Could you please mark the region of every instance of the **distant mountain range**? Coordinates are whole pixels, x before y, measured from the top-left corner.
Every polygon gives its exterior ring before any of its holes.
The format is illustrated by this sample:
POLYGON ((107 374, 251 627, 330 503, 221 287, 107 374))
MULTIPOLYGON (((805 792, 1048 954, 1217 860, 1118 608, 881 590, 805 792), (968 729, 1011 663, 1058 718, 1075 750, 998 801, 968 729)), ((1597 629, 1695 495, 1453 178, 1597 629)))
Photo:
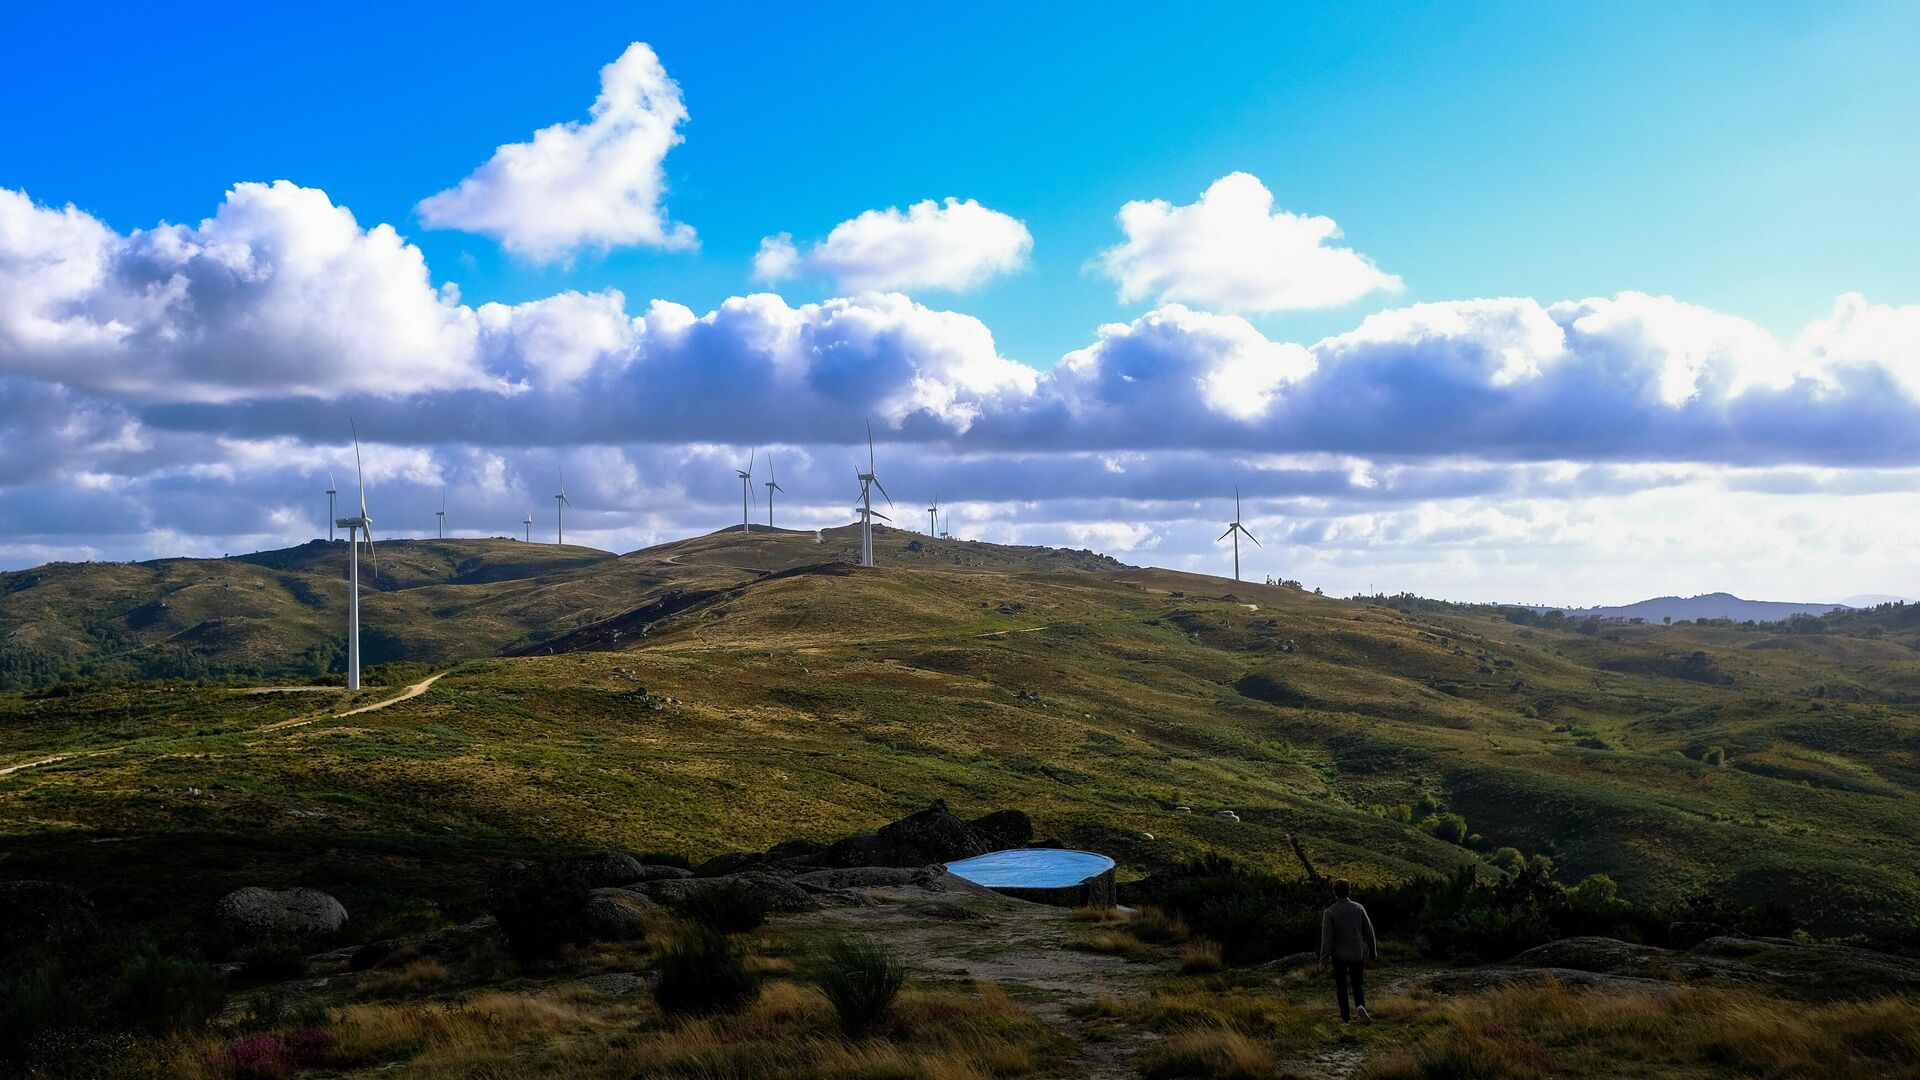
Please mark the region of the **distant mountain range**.
POLYGON ((1651 624, 1665 620, 1730 619, 1736 621, 1777 622, 1801 615, 1821 615, 1841 608, 1866 607, 1901 599, 1889 596, 1856 596, 1843 603, 1808 603, 1748 600, 1723 591, 1689 597, 1663 596, 1624 605, 1583 608, 1542 608, 1538 610, 1561 610, 1570 617, 1596 616, 1605 619, 1642 619, 1651 624))

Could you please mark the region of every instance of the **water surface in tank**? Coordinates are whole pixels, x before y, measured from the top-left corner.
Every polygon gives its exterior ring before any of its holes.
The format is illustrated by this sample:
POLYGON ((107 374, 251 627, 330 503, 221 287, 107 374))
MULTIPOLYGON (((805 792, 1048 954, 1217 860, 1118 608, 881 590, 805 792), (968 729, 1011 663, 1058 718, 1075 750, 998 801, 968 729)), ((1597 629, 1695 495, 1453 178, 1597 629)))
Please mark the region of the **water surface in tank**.
POLYGON ((961 878, 989 888, 1057 888, 1073 886, 1113 868, 1115 864, 1111 858, 1094 853, 1067 849, 1036 848, 1005 850, 947 864, 945 869, 961 878))

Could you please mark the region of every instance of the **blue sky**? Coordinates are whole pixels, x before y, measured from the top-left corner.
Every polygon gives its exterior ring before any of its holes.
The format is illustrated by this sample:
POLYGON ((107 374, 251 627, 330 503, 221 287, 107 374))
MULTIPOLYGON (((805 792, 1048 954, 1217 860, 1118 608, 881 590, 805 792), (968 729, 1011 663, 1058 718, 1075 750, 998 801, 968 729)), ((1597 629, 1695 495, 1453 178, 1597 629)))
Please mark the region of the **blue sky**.
MULTIPOLYGON (((1373 583, 1446 595, 1616 601, 1637 591, 1920 592, 1900 553, 1861 533, 1849 578, 1830 569, 1785 582, 1750 555, 1688 549, 1684 537, 1715 522, 1762 519, 1772 528, 1847 505, 1849 517, 1912 513, 1906 471, 1918 456, 1900 435, 1920 295, 1920 7, 1901 5, 1249 5, 1176 19, 1160 8, 1053 4, 970 9, 621 5, 531 15, 511 6, 468 6, 458 19, 397 6, 20 9, 0 36, 0 183, 46 211, 70 205, 118 235, 212 218, 236 183, 288 181, 350 210, 361 229, 389 223, 421 256, 432 285, 458 285, 459 303, 525 305, 568 292, 619 291, 632 318, 654 299, 702 315, 743 294, 775 290, 795 308, 855 291, 832 273, 754 280, 762 239, 789 233, 803 255, 840 222, 954 196, 1019 222, 1030 246, 1001 252, 1014 265, 958 289, 921 280, 879 290, 979 321, 996 358, 1047 371, 1106 325, 1181 306, 1178 333, 1129 339, 1153 364, 1190 364, 1239 328, 1209 323, 1215 345, 1192 346, 1201 314, 1244 320, 1265 344, 1239 356, 1257 378, 1266 427, 1179 410, 1108 420, 1105 427, 1059 420, 1008 373, 975 366, 955 383, 961 411, 898 408, 882 434, 901 443, 902 471, 930 488, 949 474, 997 497, 976 510, 979 535, 1113 547, 1121 558, 1214 568, 1205 524, 1221 515, 1163 484, 1089 490, 1070 502, 1006 478, 1047 470, 1069 482, 1100 455, 1238 454, 1256 504, 1287 538, 1257 571, 1315 577, 1341 592, 1373 583), (1324 345, 1373 317, 1431 303, 1527 297, 1543 308, 1593 299, 1669 298, 1688 307, 1656 316, 1610 310, 1594 318, 1619 332, 1574 351, 1612 379, 1631 341, 1673 378, 1672 347, 1718 321, 1700 355, 1743 349, 1740 372, 1799 365, 1806 331, 1859 293, 1872 328, 1820 353, 1881 366, 1842 395, 1830 389, 1756 399, 1736 372, 1719 400, 1711 377, 1663 400, 1666 412, 1605 413, 1603 432, 1565 441, 1570 403, 1607 393, 1583 384, 1519 402, 1461 398, 1425 320, 1395 323, 1402 337, 1324 345), (660 220, 691 226, 699 246, 588 240, 560 254, 528 258, 482 228, 427 227, 421 200, 452 188, 503 147, 564 121, 585 122, 603 68, 644 41, 677 86, 687 117, 661 163, 660 220), (1339 239, 1399 286, 1232 307, 1149 266, 1130 299, 1096 262, 1126 238, 1115 215, 1133 199, 1193 205, 1217 180, 1246 172, 1271 193, 1274 212, 1333 219, 1339 239), (1665 571, 1648 570, 1628 549, 1594 550, 1588 529, 1638 530, 1675 551, 1665 571), (1398 438, 1424 420, 1445 429, 1448 399, 1469 428, 1455 442, 1398 438), (1350 408, 1381 393, 1426 394, 1437 410, 1350 408), (1388 373, 1392 386, 1332 377, 1337 370, 1388 373), (1367 415, 1398 417, 1393 430, 1369 431, 1367 415)), ((724 417, 726 395, 690 382, 619 384, 714 412, 636 412, 657 429, 630 439, 595 431, 569 406, 516 397, 528 435, 503 480, 472 457, 483 440, 456 425, 412 418, 482 413, 472 374, 347 385, 276 366, 282 385, 206 375, 236 361, 182 346, 172 386, 206 377, 207 390, 172 394, 102 368, 98 355, 30 353, 0 325, 0 372, 17 413, 56 392, 62 405, 158 439, 145 464, 100 447, 35 458, 0 562, 198 552, 298 538, 292 515, 233 519, 227 535, 183 530, 143 505, 121 536, 79 530, 54 499, 62 478, 85 475, 113 520, 113 500, 174 488, 209 499, 278 490, 291 481, 246 463, 269 439, 289 439, 322 455, 325 402, 435 433, 432 441, 389 436, 396 458, 417 462, 387 490, 471 485, 470 503, 519 500, 541 454, 619 454, 638 478, 607 491, 599 536, 609 546, 631 546, 700 526, 625 499, 710 497, 670 475, 757 440, 724 417), (221 476, 168 457, 165 438, 193 433, 233 440, 238 460, 221 476)), ((780 417, 797 469, 837 453, 843 417, 873 410, 853 392, 827 402, 819 425, 780 417)), ((740 357, 718 334, 674 361, 683 371, 735 371, 740 357)), ((538 382, 539 359, 481 346, 496 381, 538 382)), ((325 362, 321 343, 289 345, 287 365, 325 362)), ((454 370, 415 353, 364 362, 454 370)), ((821 521, 845 493, 816 494, 821 521)))

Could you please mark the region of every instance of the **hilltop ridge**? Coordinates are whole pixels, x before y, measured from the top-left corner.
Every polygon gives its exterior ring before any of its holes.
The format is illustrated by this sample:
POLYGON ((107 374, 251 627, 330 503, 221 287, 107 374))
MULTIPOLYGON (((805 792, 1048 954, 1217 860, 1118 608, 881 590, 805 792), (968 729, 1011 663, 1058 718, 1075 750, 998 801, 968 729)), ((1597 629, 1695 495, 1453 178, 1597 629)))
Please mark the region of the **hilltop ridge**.
MULTIPOLYGON (((60 563, 0 574, 0 689, 27 689, 80 679, 117 680, 207 676, 248 680, 312 680, 343 670, 347 542, 315 540, 295 547, 213 559, 171 558, 139 563, 60 563)), ((408 662, 443 664, 493 655, 531 651, 551 639, 646 606, 668 592, 728 587, 758 575, 817 563, 854 562, 858 553, 856 526, 817 531, 724 529, 619 555, 576 545, 531 544, 511 539, 383 540, 363 566, 364 654, 369 665, 408 662)), ((1120 569, 1125 565, 1092 552, 938 539, 882 527, 875 531, 888 564, 987 571, 1120 569)))

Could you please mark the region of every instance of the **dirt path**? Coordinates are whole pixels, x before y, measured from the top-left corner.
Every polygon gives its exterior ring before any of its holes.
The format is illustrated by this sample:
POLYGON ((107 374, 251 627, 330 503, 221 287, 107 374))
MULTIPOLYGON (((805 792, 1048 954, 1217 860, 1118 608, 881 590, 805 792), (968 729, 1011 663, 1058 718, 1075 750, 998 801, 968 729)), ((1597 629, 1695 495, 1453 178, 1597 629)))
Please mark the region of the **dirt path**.
MULTIPOLYGON (((341 712, 321 711, 255 728, 253 734, 279 731, 310 724, 323 720, 349 717, 383 709, 419 696, 447 673, 442 671, 407 687, 397 695, 341 712)), ((127 744, 88 751, 61 754, 0 768, 0 778, 29 769, 58 763, 64 761, 112 753, 128 749, 127 744)), ((268 687, 264 688, 248 688, 238 692, 245 694, 297 693, 341 690, 336 687, 268 687)))
POLYGON ((383 709, 398 703, 420 696, 447 672, 439 672, 417 683, 411 685, 395 696, 338 713, 325 712, 278 722, 259 728, 259 732, 276 731, 310 724, 322 720, 349 717, 383 709))
POLYGON ((87 754, 64 754, 0 768, 0 776, 5 776, 20 771, 32 768, 56 763, 78 757, 90 756, 96 753, 102 753, 107 751, 95 751, 87 754))

